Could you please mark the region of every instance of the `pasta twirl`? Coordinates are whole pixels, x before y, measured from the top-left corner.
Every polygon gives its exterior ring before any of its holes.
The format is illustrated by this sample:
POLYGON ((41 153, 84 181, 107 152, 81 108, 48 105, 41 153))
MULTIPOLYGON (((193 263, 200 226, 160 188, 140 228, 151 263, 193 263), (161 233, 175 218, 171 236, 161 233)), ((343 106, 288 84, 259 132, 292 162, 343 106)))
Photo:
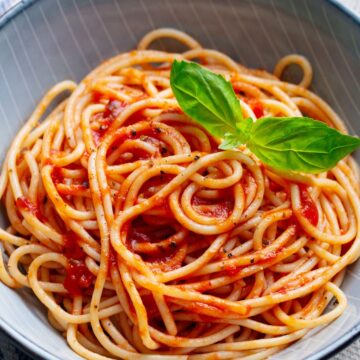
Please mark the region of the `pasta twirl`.
POLYGON ((302 337, 314 327, 327 324, 342 314, 346 307, 346 298, 340 287, 347 266, 359 257, 359 177, 357 165, 350 156, 326 173, 311 175, 278 172, 265 166, 244 146, 238 151, 219 151, 219 140, 182 113, 172 93, 169 80, 171 64, 176 59, 195 60, 230 81, 247 117, 309 115, 346 133, 346 127, 330 106, 308 89, 312 76, 311 66, 303 56, 291 55, 280 60, 273 75, 264 71, 247 69, 220 52, 203 49, 196 40, 181 32, 169 29, 160 29, 147 34, 139 43, 138 50, 116 56, 97 67, 78 85, 70 81, 61 82, 49 90, 13 141, 5 160, 0 180, 0 194, 5 204, 10 226, 0 232, 3 249, 0 270, 0 279, 12 288, 29 287, 48 310, 49 323, 64 335, 73 350, 85 359, 265 359, 302 337), (188 46, 189 50, 181 54, 148 50, 150 43, 161 37, 173 37, 188 46), (293 62, 302 68, 304 77, 298 86, 280 80, 283 70, 293 62), (61 93, 71 93, 44 119, 43 115, 61 93), (334 297, 337 304, 324 311, 334 297))

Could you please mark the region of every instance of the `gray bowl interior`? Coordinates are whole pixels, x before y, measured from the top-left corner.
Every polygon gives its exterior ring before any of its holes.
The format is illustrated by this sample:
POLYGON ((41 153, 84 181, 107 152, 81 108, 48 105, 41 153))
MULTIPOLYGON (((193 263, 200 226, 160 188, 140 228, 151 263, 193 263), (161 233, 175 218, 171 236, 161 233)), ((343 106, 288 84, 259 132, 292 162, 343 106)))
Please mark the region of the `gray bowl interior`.
MULTIPOLYGON (((148 31, 158 27, 173 27, 185 31, 200 41, 205 47, 218 49, 250 67, 272 70, 278 59, 284 55, 295 52, 306 56, 314 66, 314 78, 312 89, 322 97, 339 113, 353 133, 360 134, 360 106, 359 102, 360 78, 360 27, 356 20, 326 0, 247 0, 212 1, 204 0, 114 0, 64 0, 50 1, 38 0, 5 24, 0 31, 0 154, 2 159, 11 140, 46 90, 55 83, 67 78, 79 80, 100 62, 118 53, 134 49, 139 39, 148 31)), ((0 284, 0 325, 14 337, 32 350, 48 359, 78 359, 67 347, 64 340, 48 326, 44 310, 34 298, 26 291, 15 292, 0 284)), ((348 297, 349 305, 344 315, 326 328, 313 330, 311 335, 274 357, 278 359, 320 359, 354 337, 360 330, 360 319, 358 310, 360 306, 360 262, 350 268, 343 287, 348 297)), ((170 43, 170 50, 176 50, 176 45, 170 43)))

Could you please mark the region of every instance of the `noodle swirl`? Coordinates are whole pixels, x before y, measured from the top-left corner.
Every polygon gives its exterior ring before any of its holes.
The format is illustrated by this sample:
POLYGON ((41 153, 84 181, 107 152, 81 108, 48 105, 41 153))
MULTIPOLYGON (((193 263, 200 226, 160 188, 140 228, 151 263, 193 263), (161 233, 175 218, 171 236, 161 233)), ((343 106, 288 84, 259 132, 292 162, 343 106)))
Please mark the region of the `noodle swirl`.
POLYGON ((172 94, 169 79, 171 63, 176 59, 198 60, 201 64, 222 75, 231 82, 242 106, 244 117, 310 115, 346 133, 346 127, 329 105, 308 89, 312 78, 311 65, 303 56, 289 55, 279 61, 273 75, 264 71, 247 69, 218 51, 204 49, 188 35, 173 29, 160 29, 147 34, 139 43, 138 50, 116 56, 97 67, 78 85, 70 81, 61 82, 50 89, 12 142, 4 163, 0 179, 0 194, 4 201, 10 225, 0 233, 3 250, 0 265, 0 279, 11 288, 29 287, 48 310, 49 322, 62 333, 73 350, 85 359, 234 359, 265 359, 306 335, 310 329, 331 322, 343 313, 348 302, 340 287, 347 266, 359 257, 360 190, 358 168, 350 155, 328 172, 317 175, 279 173, 265 166, 244 146, 236 151, 218 151, 219 139, 213 138, 206 130, 183 114, 172 94), (179 40, 190 49, 182 54, 173 54, 147 49, 152 42, 162 36, 179 40), (283 70, 293 63, 303 70, 303 78, 297 86, 280 80, 283 70), (60 94, 71 92, 69 96, 44 118, 45 112, 60 94), (324 311, 334 297, 338 304, 324 311))

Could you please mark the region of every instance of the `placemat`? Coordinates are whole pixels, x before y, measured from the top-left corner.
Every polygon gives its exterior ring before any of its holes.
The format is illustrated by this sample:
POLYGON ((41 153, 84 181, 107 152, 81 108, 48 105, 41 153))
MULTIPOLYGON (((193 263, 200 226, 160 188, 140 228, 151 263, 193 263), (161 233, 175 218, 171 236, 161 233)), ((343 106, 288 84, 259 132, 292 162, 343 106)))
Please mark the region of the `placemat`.
MULTIPOLYGON (((26 350, 21 347, 12 339, 6 334, 0 330, 0 360, 40 360, 40 358, 26 353, 26 350)), ((359 339, 338 354, 331 357, 331 360, 360 360, 360 339, 359 339)), ((353 11, 360 15, 360 0, 338 0, 353 11)), ((2 9, 9 8, 9 4, 17 2, 16 0, 0 0, 0 14, 3 13, 2 9)))

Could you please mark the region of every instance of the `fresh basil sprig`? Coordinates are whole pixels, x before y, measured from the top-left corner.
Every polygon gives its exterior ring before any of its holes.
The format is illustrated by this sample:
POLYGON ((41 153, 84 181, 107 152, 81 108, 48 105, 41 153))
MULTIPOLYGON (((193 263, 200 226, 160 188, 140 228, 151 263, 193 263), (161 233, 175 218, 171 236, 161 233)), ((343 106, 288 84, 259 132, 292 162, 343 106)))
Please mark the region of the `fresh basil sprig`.
POLYGON ((235 139, 239 146, 248 140, 249 130, 252 120, 243 122, 241 109, 237 98, 234 92, 232 85, 221 76, 205 69, 193 62, 177 61, 175 60, 172 66, 171 75, 170 79, 172 90, 180 106, 185 113, 205 127, 212 135, 227 139, 227 137, 232 144, 235 139))
POLYGON ((243 143, 264 163, 276 169, 310 173, 319 173, 330 169, 335 166, 337 162, 360 146, 360 138, 345 135, 321 122, 307 117, 263 117, 254 122, 249 118, 243 119, 240 103, 234 92, 231 84, 225 78, 210 71, 193 62, 174 61, 171 72, 170 81, 172 90, 182 110, 190 117, 198 122, 210 133, 214 136, 222 138, 221 149, 234 149, 243 143))

